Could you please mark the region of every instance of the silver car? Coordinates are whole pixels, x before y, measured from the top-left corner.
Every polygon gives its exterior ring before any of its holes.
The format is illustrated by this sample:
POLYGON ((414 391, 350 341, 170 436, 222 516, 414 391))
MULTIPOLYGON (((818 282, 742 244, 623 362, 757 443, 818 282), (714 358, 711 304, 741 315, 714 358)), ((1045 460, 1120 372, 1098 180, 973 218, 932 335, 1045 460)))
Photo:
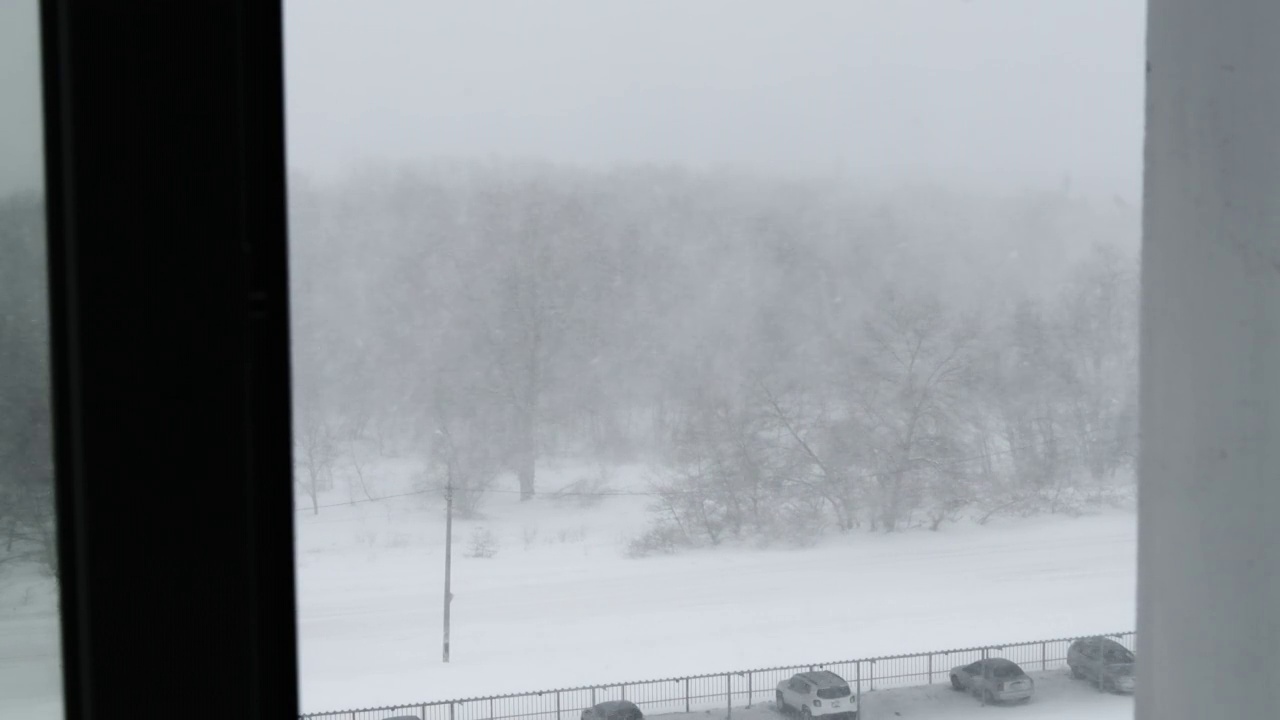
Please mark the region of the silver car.
POLYGON ((1134 666, 1136 657, 1133 652, 1116 641, 1109 638, 1099 636, 1079 639, 1073 642, 1068 649, 1067 662, 1073 677, 1090 681, 1105 691, 1132 693, 1135 688, 1134 666))
POLYGON ((858 720, 857 699, 846 681, 835 673, 825 670, 801 673, 779 683, 776 689, 776 709, 784 714, 791 710, 797 711, 802 720, 858 720))
POLYGON ((966 665, 953 668, 950 674, 952 688, 959 691, 967 691, 974 695, 983 698, 985 703, 1008 702, 1028 702, 1034 693, 1034 682, 1018 665, 1009 660, 1001 658, 989 658, 966 665))

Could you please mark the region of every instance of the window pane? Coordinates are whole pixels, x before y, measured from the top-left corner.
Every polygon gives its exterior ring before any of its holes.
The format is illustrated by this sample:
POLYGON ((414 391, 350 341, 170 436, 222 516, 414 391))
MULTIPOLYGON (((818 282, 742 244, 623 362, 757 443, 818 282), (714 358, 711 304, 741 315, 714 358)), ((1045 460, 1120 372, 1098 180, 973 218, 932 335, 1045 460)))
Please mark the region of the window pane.
POLYGON ((27 720, 63 717, 53 498, 45 242, 42 115, 41 111, 38 3, 34 0, 0 2, 0 155, 4 160, 0 165, 0 717, 27 720))
MULTIPOLYGON (((286 3, 301 699, 307 713, 386 705, 439 720, 429 702, 599 684, 594 692, 442 706, 470 720, 503 716, 547 720, 605 700, 638 699, 648 715, 773 703, 780 682, 821 662, 938 651, 895 664, 848 663, 831 669, 858 691, 922 685, 950 704, 949 673, 986 657, 1008 657, 1070 703, 1097 693, 1066 673, 1066 639, 1134 628, 1137 332, 1145 4, 1138 0, 937 0, 445 2, 298 0, 286 3), (724 675, 705 686, 640 681, 782 666, 785 670, 724 675)), ((1131 698, 1106 696, 1103 711, 1131 715, 1131 698)))

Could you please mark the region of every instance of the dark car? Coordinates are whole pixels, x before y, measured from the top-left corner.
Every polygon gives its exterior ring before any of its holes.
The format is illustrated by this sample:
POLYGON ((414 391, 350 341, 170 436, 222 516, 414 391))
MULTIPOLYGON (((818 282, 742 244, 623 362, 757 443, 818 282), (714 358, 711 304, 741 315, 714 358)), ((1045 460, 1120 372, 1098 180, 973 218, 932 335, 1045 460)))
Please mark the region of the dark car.
POLYGON ((644 716, 640 709, 634 703, 624 700, 602 702, 583 711, 580 720, 643 720, 644 716))
POLYGON ((1135 657, 1134 653, 1118 642, 1109 638, 1099 636, 1078 639, 1069 646, 1067 657, 1067 663, 1074 678, 1088 680, 1104 690, 1130 693, 1134 691, 1135 683, 1134 673, 1135 657))
POLYGON ((966 665, 953 668, 950 674, 951 684, 954 690, 967 691, 981 698, 988 703, 1013 701, 1022 702, 1029 701, 1034 691, 1034 682, 1016 663, 1003 658, 989 658, 966 665))

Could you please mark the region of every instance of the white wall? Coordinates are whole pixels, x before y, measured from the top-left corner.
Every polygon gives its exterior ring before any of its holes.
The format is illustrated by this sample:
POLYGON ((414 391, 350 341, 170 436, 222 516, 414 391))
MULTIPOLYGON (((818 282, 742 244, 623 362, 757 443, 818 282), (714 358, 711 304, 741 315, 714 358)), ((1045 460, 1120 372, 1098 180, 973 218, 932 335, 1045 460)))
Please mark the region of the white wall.
POLYGON ((1142 452, 1139 545, 1139 719, 1280 718, 1280 39, 1280 4, 1271 0, 1152 0, 1150 8, 1142 352, 1142 452))

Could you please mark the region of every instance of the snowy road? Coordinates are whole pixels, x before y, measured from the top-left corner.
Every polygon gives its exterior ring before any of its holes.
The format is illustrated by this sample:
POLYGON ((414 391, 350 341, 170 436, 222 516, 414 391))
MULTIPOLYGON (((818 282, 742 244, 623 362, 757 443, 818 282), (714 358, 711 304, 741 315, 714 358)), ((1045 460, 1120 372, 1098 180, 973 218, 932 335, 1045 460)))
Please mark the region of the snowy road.
MULTIPOLYGON (((1027 705, 983 706, 979 700, 938 685, 887 690, 866 694, 863 699, 863 720, 975 720, 997 718, 1004 720, 1130 720, 1134 714, 1134 702, 1131 696, 1100 693, 1087 683, 1072 680, 1065 671, 1032 674, 1036 681, 1036 694, 1027 705)), ((750 708, 733 708, 731 720, 784 720, 770 705, 763 705, 750 708)), ((726 711, 718 710, 708 712, 650 715, 648 720, 725 720, 726 711)))

